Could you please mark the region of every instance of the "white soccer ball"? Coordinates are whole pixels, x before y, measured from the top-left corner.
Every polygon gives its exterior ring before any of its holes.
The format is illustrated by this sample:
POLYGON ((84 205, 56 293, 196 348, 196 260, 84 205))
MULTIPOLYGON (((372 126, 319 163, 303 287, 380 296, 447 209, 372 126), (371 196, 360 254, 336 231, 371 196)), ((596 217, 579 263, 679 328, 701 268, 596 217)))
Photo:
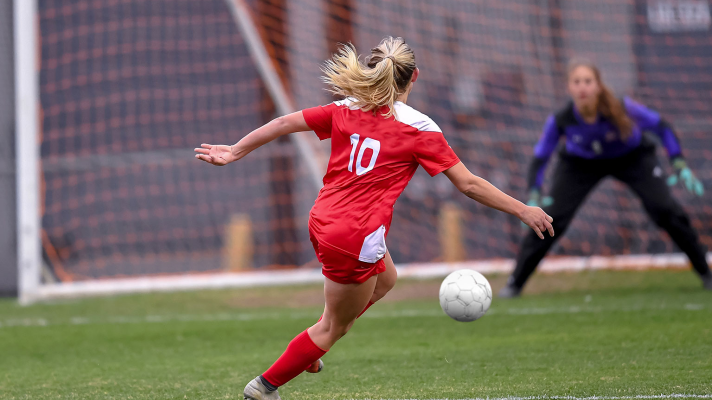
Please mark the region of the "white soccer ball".
POLYGON ((490 284, 483 275, 475 271, 467 269, 463 269, 451 273, 443 281, 440 288, 439 298, 441 307, 446 314, 457 321, 464 322, 469 322, 474 321, 482 317, 488 310, 492 301, 492 292, 490 284))

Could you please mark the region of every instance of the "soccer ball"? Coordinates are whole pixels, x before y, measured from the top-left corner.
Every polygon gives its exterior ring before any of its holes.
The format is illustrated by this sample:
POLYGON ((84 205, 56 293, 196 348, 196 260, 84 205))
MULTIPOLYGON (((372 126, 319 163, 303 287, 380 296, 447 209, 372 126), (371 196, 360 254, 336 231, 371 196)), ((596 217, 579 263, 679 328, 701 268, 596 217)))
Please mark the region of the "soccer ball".
POLYGON ((475 271, 467 269, 463 269, 451 273, 444 280, 441 285, 439 295, 440 303, 441 307, 446 314, 457 321, 464 322, 469 322, 474 321, 480 318, 486 313, 490 306, 492 301, 492 291, 489 283, 483 275, 475 271))

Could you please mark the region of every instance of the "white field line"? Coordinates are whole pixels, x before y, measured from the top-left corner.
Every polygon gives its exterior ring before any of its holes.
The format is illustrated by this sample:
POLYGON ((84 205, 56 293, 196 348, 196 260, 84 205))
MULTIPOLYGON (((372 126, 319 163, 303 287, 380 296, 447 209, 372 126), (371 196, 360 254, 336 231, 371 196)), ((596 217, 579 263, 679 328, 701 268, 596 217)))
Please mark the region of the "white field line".
MULTIPOLYGON (((0 320, 0 328, 19 327, 42 327, 64 325, 126 324, 185 322, 253 321, 258 320, 297 319, 318 319, 319 312, 311 312, 301 311, 290 313, 281 312, 263 313, 257 312, 243 313, 188 314, 132 316, 102 317, 72 317, 65 320, 51 320, 47 318, 37 317, 0 320)), ((519 316, 536 315, 569 314, 590 313, 619 312, 658 311, 666 310, 675 311, 696 311, 705 310, 705 305, 688 303, 683 305, 663 305, 655 306, 645 305, 622 307, 607 307, 585 306, 511 308, 492 309, 487 312, 486 316, 515 315, 519 316)), ((369 319, 427 317, 444 317, 444 313, 436 309, 431 310, 407 309, 395 311, 380 311, 374 310, 365 314, 362 318, 369 319)))
MULTIPOLYGON (((660 395, 647 395, 625 396, 590 396, 586 397, 568 396, 538 396, 516 397, 517 396, 503 397, 472 398, 464 399, 429 399, 432 400, 643 400, 666 399, 681 399, 685 398, 704 399, 712 398, 712 394, 662 394, 660 395)), ((350 399, 353 400, 418 400, 416 399, 350 399)))

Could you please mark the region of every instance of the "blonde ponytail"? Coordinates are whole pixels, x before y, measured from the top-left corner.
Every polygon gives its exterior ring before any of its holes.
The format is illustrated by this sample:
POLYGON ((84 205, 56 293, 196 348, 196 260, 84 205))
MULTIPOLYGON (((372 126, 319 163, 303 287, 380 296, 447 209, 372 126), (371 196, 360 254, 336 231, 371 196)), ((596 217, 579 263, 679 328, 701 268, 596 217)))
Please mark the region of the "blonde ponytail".
POLYGON ((388 106, 389 110, 383 116, 389 119, 394 113, 394 105, 398 97, 406 91, 416 67, 414 55, 412 51, 402 38, 387 37, 381 41, 378 47, 371 50, 371 54, 366 61, 366 65, 361 64, 353 44, 343 45, 331 60, 327 60, 322 68, 324 74, 323 81, 329 85, 329 91, 334 94, 355 99, 353 106, 358 107, 362 110, 375 113, 384 106, 388 106))

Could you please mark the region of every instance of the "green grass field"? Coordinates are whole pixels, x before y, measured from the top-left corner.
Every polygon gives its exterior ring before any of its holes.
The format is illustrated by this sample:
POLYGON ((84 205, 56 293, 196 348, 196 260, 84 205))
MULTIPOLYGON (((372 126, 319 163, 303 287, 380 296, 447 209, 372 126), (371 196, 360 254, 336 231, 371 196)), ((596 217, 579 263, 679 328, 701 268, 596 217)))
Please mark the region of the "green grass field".
MULTIPOLYGON (((523 299, 495 300, 487 316, 473 323, 457 323, 441 313, 437 300, 438 281, 400 281, 389 301, 376 304, 324 358, 326 369, 318 375, 302 375, 279 390, 284 400, 319 399, 454 399, 521 396, 627 398, 631 396, 687 395, 696 398, 712 398, 712 292, 704 292, 693 274, 686 271, 598 272, 536 276, 523 299)), ((22 307, 9 300, 0 301, 0 399, 242 399, 242 389, 249 380, 263 372, 282 351, 291 338, 316 321, 320 313, 321 292, 317 285, 285 288, 210 291, 83 299, 22 307)), ((496 291, 502 284, 504 277, 489 277, 496 291)))

